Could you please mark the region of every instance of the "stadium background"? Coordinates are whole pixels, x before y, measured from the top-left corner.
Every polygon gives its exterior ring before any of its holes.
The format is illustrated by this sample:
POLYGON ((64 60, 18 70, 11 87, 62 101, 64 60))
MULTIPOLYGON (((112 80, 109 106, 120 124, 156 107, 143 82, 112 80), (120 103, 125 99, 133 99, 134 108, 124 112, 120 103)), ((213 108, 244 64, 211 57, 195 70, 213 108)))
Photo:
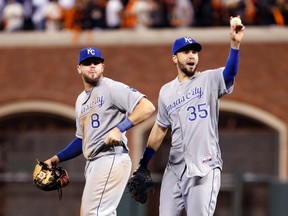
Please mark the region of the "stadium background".
MULTIPOLYGON (((76 35, 70 32, 45 33, 45 32, 0 33, 0 87, 0 216, 63 215, 78 215, 82 190, 84 182, 83 173, 84 161, 81 157, 63 164, 70 174, 71 184, 63 190, 63 200, 58 202, 57 192, 43 192, 32 186, 32 172, 37 159, 44 160, 66 145, 74 136, 75 129, 74 116, 74 101, 83 88, 81 79, 76 71, 78 50, 84 47, 93 45, 102 50, 106 63, 105 76, 124 82, 144 93, 156 106, 159 89, 165 83, 175 78, 176 72, 171 60, 171 45, 176 37, 188 35, 201 42, 204 48, 200 55, 200 70, 224 66, 229 50, 229 30, 226 26, 214 28, 194 28, 150 30, 141 31, 129 30, 84 31, 76 35)), ((288 144, 287 132, 288 120, 288 86, 287 79, 288 63, 288 27, 271 27, 247 27, 242 44, 239 71, 234 92, 221 100, 220 107, 220 139, 224 164, 222 184, 215 216, 285 216, 288 211, 288 154, 287 150, 288 144)), ((159 190, 169 148, 169 135, 159 151, 152 160, 150 166, 153 178, 157 183, 155 192, 149 195, 149 202, 144 205, 138 205, 125 193, 118 209, 118 216, 156 216, 158 212, 159 190)), ((146 122, 128 131, 130 152, 135 168, 145 146, 145 142, 155 119, 155 114, 146 122)))

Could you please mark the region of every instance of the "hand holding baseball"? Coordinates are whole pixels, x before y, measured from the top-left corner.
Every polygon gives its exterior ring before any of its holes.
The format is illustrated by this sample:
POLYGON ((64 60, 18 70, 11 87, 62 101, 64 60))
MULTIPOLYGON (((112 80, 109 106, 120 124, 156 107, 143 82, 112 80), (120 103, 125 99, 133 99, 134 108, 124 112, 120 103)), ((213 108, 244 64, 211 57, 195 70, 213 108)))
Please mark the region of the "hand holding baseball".
POLYGON ((235 17, 230 17, 230 25, 234 27, 236 31, 236 33, 238 32, 244 27, 241 20, 239 16, 235 17))
POLYGON ((240 17, 241 16, 236 16, 238 17, 230 17, 230 33, 231 43, 231 47, 235 49, 239 49, 240 45, 240 43, 242 39, 244 33, 245 27, 242 23, 240 17))

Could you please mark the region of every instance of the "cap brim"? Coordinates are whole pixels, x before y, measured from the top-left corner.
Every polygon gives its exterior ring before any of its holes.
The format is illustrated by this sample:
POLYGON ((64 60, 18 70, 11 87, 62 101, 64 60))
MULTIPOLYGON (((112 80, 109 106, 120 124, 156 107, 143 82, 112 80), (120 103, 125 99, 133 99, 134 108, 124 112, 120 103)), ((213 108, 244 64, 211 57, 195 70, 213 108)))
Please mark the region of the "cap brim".
POLYGON ((98 59, 102 61, 103 63, 104 61, 104 59, 100 57, 93 57, 89 56, 89 57, 82 59, 79 63, 80 66, 81 62, 82 62, 87 59, 92 58, 98 59))
POLYGON ((188 49, 191 49, 195 51, 200 52, 202 50, 202 46, 198 43, 192 43, 194 44, 189 44, 176 51, 175 54, 180 51, 188 49))

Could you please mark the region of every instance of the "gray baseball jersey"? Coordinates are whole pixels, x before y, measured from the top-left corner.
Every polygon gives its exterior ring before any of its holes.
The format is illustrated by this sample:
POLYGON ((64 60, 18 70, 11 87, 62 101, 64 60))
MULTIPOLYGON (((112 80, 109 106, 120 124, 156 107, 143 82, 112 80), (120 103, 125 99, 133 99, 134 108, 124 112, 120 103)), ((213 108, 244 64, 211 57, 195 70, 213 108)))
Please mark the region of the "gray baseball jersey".
POLYGON ((181 84, 177 78, 163 86, 160 91, 158 103, 158 109, 157 122, 160 126, 167 127, 171 127, 172 143, 169 158, 169 162, 174 173, 180 179, 186 164, 187 168, 186 173, 187 177, 200 176, 204 176, 215 167, 222 168, 222 163, 221 154, 218 141, 218 128, 219 100, 224 94, 233 92, 233 85, 227 90, 223 76, 223 68, 219 68, 214 70, 208 70, 200 73, 196 73, 191 79, 181 84))
MULTIPOLYGON (((124 84, 105 77, 103 77, 100 81, 99 85, 97 86, 90 92, 83 91, 78 97, 76 101, 76 137, 81 138, 83 147, 83 154, 85 158, 89 160, 94 159, 102 146, 107 133, 121 122, 127 117, 127 113, 131 113, 137 104, 144 95, 132 88, 124 84)), ((126 146, 127 150, 127 139, 124 132, 121 140, 126 146)), ((101 154, 105 154, 102 151, 101 154)))

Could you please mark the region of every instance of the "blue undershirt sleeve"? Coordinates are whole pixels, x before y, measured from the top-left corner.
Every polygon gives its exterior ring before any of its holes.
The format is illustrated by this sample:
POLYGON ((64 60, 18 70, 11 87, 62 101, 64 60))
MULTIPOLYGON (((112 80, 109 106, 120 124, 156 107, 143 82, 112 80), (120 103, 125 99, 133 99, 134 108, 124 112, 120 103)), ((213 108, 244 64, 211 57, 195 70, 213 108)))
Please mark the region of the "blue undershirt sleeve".
POLYGON ((226 62, 225 68, 224 69, 223 74, 226 86, 228 88, 233 84, 234 78, 235 78, 238 71, 239 57, 239 50, 238 50, 231 48, 230 49, 230 53, 226 62))
POLYGON ((142 158, 141 158, 139 163, 141 167, 142 167, 146 169, 147 169, 148 165, 148 163, 151 159, 154 154, 155 154, 155 150, 150 147, 146 147, 142 158))
POLYGON ((78 138, 75 138, 68 146, 56 154, 61 162, 69 160, 74 158, 82 154, 82 139, 78 138))

